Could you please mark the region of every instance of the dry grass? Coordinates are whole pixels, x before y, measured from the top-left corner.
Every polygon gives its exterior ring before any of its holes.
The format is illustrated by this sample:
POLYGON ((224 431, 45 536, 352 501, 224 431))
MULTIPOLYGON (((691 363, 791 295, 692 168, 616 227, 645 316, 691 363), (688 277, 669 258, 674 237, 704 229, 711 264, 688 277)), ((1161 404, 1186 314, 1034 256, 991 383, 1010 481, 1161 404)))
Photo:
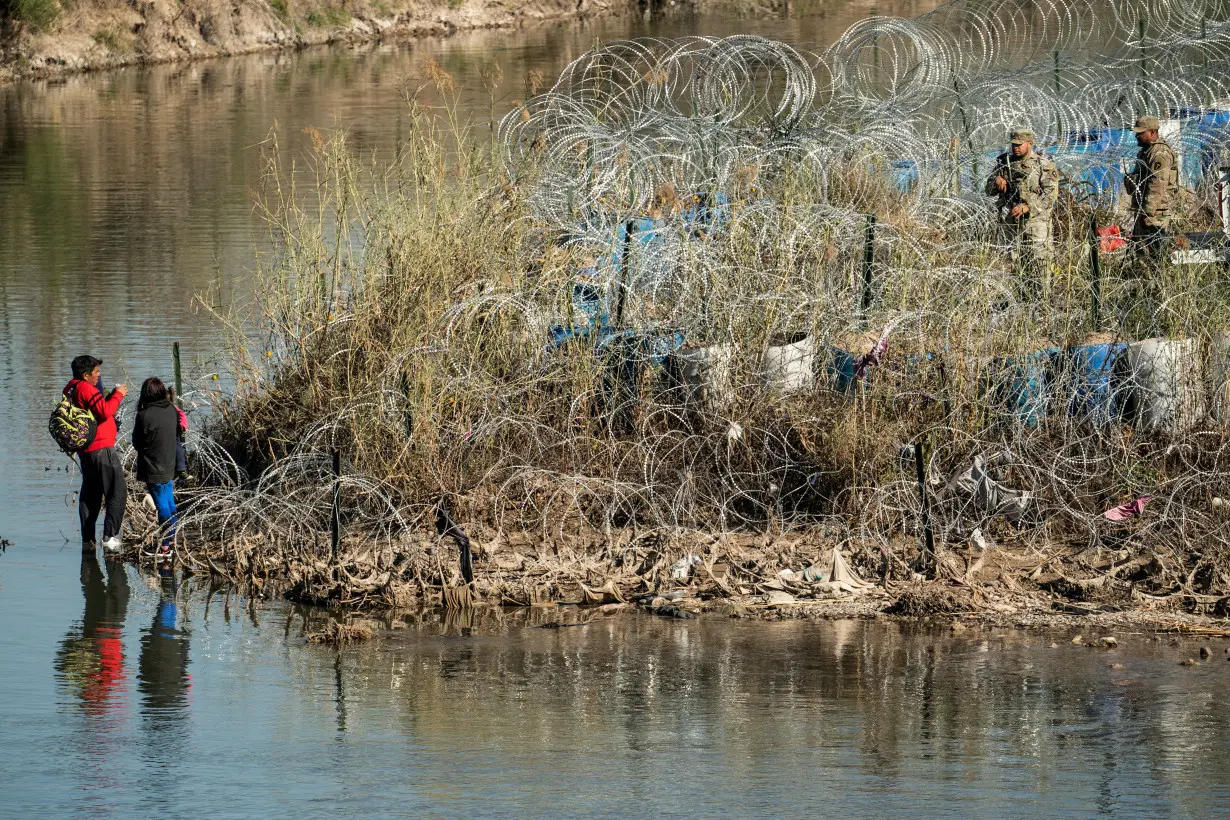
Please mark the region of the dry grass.
MULTIPOLYGON (((249 543, 255 536, 276 540, 278 561, 327 586, 327 477, 298 466, 337 447, 345 455, 345 473, 365 481, 342 488, 349 533, 407 553, 405 562, 356 561, 355 575, 375 571, 383 580, 350 585, 384 601, 456 584, 455 559, 444 549, 409 548, 404 532, 426 530, 433 498, 458 498, 459 521, 499 537, 525 531, 556 547, 552 562, 569 566, 568 544, 616 542, 619 531, 729 532, 811 528, 878 541, 918 532, 918 498, 912 464, 899 458, 902 445, 927 439, 936 484, 977 453, 1010 446, 1019 458, 1010 480, 1035 492, 1043 523, 1024 532, 987 530, 1026 549, 1057 543, 1100 548, 1109 540, 1168 553, 1188 571, 1230 554, 1223 521, 1208 506, 1213 495, 1230 491, 1230 456, 1222 430, 1205 423, 1179 436, 1118 435, 1076 424, 1061 410, 1038 428, 1022 428, 988 393, 985 375, 991 359, 1107 331, 1088 324, 1086 261, 1070 253, 1045 294, 1019 292, 1008 264, 966 212, 920 214, 917 202, 859 164, 830 175, 825 208, 806 205, 814 180, 804 168, 781 167, 753 173, 761 199, 788 204, 769 210, 737 205, 729 232, 690 245, 670 274, 671 286, 630 305, 629 324, 681 329, 692 345, 731 343, 733 389, 702 408, 664 400, 661 370, 644 366, 622 387, 611 385, 620 367, 584 340, 549 351, 548 326, 579 320, 569 298, 577 273, 597 249, 562 246, 533 219, 526 199, 534 169, 520 169, 516 185, 453 111, 427 112, 410 103, 414 126, 393 163, 353 155, 338 134, 320 134, 309 161, 310 195, 295 189, 296 173, 270 137, 265 205, 279 254, 260 270, 254 317, 228 317, 231 327, 259 326, 263 336, 237 335, 234 347, 239 390, 221 409, 210 432, 252 476, 278 476, 245 495, 218 496, 190 521, 211 542, 249 543), (824 362, 829 344, 861 356, 890 320, 896 323, 888 355, 857 390, 839 393, 824 374, 807 390, 783 396, 766 387, 758 372, 764 346, 781 333, 803 331, 816 338, 824 362), (1163 515, 1125 536, 1109 533, 1095 518, 1106 507, 1149 489, 1172 498, 1163 515), (865 323, 854 310, 861 287, 863 211, 879 214, 875 302, 865 323)), ((1168 332, 1207 340, 1230 306, 1215 270, 1175 271, 1162 283, 1168 332)), ((490 598, 531 602, 580 582, 598 588, 611 579, 579 571, 521 584, 514 574, 484 592, 490 598)), ((971 527, 969 511, 940 497, 932 514, 939 540, 963 543, 971 527)), ((1107 316, 1128 288, 1108 263, 1107 316)), ((893 564, 890 577, 908 577, 908 566, 893 564)), ((1134 332, 1124 325, 1108 331, 1117 339, 1134 332)))
POLYGON ((335 621, 329 621, 323 630, 306 634, 307 643, 316 644, 323 644, 338 647, 347 646, 370 641, 375 635, 373 629, 365 623, 354 623, 346 624, 335 621))

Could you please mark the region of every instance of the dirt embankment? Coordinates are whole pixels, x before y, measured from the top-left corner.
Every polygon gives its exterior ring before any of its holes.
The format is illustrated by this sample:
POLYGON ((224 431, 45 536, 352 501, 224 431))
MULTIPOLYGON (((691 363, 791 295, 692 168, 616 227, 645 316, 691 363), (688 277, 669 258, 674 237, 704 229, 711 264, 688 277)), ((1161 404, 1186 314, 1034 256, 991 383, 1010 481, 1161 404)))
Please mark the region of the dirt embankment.
POLYGON ((17 79, 142 64, 221 56, 341 42, 371 41, 386 38, 451 34, 463 30, 518 26, 528 22, 638 9, 637 0, 367 0, 128 0, 121 2, 114 0, 0 0, 0 45, 0 83, 17 79))
MULTIPOLYGON (((343 538, 337 557, 329 558, 328 533, 320 533, 312 549, 260 532, 227 543, 179 543, 176 554, 187 571, 223 576, 254 593, 313 605, 367 611, 498 606, 528 607, 589 606, 609 611, 636 606, 663 617, 684 619, 703 615, 766 620, 898 617, 934 619, 952 624, 1093 630, 1090 642, 1112 628, 1230 638, 1230 597, 1205 589, 1209 584, 1180 577, 1148 549, 1029 549, 1011 542, 945 549, 928 561, 913 538, 901 536, 886 551, 868 541, 834 538, 832 533, 816 528, 777 534, 613 531, 605 538, 592 534, 503 532, 475 523, 463 551, 452 537, 410 531, 388 542, 356 537, 343 538), (470 583, 463 579, 468 554, 470 583)), ((147 509, 130 507, 133 559, 146 560, 156 525, 147 509)))

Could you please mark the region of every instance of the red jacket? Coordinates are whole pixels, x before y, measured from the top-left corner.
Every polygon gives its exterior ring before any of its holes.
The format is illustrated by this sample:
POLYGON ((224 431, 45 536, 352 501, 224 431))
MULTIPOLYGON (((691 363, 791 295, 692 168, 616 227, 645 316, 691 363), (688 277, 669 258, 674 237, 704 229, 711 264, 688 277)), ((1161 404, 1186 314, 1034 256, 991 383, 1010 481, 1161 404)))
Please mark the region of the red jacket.
POLYGON ((98 424, 94 440, 83 452, 91 452, 115 446, 117 435, 115 415, 124 397, 113 391, 109 398, 105 398, 97 387, 79 379, 73 379, 63 390, 64 395, 68 396, 77 406, 92 412, 98 424))

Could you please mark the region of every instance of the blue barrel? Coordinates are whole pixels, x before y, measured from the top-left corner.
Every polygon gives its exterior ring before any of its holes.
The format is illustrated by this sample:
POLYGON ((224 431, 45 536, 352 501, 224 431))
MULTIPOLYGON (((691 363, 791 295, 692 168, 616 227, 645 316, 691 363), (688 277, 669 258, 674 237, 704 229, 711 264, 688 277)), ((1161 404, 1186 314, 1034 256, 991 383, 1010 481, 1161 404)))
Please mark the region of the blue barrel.
POLYGON ((581 270, 584 280, 573 283, 571 293, 571 315, 568 322, 554 325, 549 329, 549 348, 559 347, 575 339, 585 337, 595 330, 603 331, 609 325, 610 319, 605 291, 601 284, 593 280, 597 275, 597 269, 590 267, 581 270))
POLYGON ((1052 390, 1051 363, 1058 348, 1050 348, 1028 353, 1022 356, 994 359, 988 381, 994 403, 1019 423, 1030 428, 1036 427, 1047 415, 1052 390))
POLYGON ((824 369, 825 378, 832 384, 833 389, 839 392, 850 392, 854 388, 856 363, 859 357, 837 347, 829 347, 829 354, 824 369))
POLYGON ((1121 419, 1125 411, 1128 394, 1118 373, 1126 362, 1126 342, 1069 347, 1056 355, 1056 367, 1067 401, 1068 413, 1080 421, 1102 426, 1121 419))
POLYGON ((726 194, 719 193, 698 193, 684 200, 687 204, 681 212, 681 216, 685 229, 694 235, 702 232, 712 235, 725 229, 730 219, 730 203, 726 194))
POLYGON ((918 183, 920 177, 919 164, 913 160, 901 160, 892 162, 891 177, 894 185, 899 192, 906 193, 910 192, 918 183))

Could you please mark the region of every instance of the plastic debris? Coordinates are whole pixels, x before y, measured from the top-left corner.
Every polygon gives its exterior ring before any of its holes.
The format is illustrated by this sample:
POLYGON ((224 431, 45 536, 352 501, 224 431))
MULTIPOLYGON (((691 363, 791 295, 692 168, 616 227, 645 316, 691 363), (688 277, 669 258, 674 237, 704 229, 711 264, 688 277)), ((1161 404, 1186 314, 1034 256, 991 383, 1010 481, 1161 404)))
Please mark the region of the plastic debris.
POLYGON ((697 555, 690 553, 670 567, 670 579, 678 581, 684 581, 690 578, 692 574, 694 565, 702 563, 702 559, 697 555))
POLYGON ((1104 518, 1111 521, 1124 521, 1139 515, 1143 512, 1146 504, 1152 497, 1152 495, 1144 495, 1132 501, 1112 508, 1103 513, 1104 518))
POLYGON ((971 545, 979 552, 984 552, 989 549, 990 545, 982 532, 981 528, 977 528, 971 533, 970 540, 971 545))
POLYGON ((1122 237, 1121 231, 1119 225, 1112 225, 1108 227, 1100 227, 1095 230, 1099 240, 1100 252, 1105 253, 1113 253, 1127 247, 1127 240, 1122 237))
POLYGON ((859 359, 855 366, 854 379, 863 379, 868 369, 879 364, 887 350, 889 336, 900 320, 895 318, 885 326, 880 337, 872 349, 859 359))
POLYGON ((1024 517, 1031 501, 1031 493, 1009 488, 992 477, 991 470, 995 467, 1006 466, 1014 461, 1013 455, 1008 451, 1004 451, 988 459, 976 455, 968 468, 952 476, 947 484, 947 489, 951 492, 970 497, 977 508, 991 515, 1002 514, 1013 524, 1019 523, 1024 517))
MULTIPOLYGON (((859 594, 873 587, 873 584, 863 581, 845 560, 839 549, 835 548, 831 552, 828 563, 829 567, 827 573, 820 572, 821 577, 827 576, 827 580, 813 582, 814 589, 820 592, 835 593, 852 593, 859 594)), ((818 569, 814 566, 805 571, 805 575, 818 569)))
POLYGON ((812 565, 803 570, 802 576, 803 580, 808 583, 813 583, 824 582, 828 580, 828 573, 818 565, 812 565))

